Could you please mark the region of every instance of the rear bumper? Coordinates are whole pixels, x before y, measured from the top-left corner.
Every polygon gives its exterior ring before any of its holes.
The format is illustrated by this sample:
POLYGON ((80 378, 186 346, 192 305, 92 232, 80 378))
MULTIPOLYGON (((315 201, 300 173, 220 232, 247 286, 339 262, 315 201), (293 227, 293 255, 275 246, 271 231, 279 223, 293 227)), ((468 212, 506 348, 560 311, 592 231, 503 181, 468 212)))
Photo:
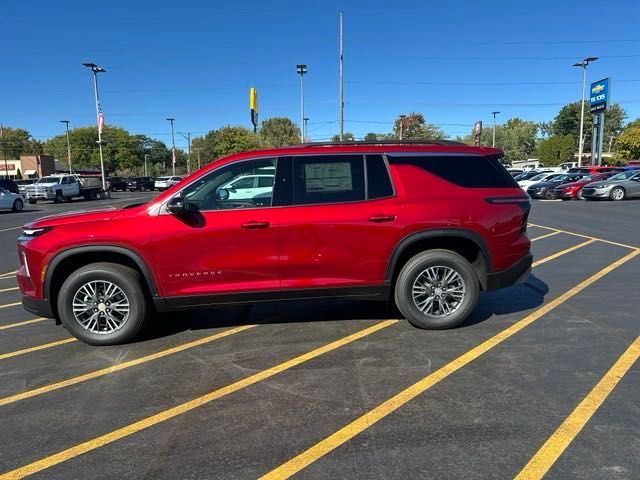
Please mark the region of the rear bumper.
POLYGON ((486 291, 490 291, 511 286, 526 281, 531 269, 532 261, 532 254, 528 253, 516 262, 509 268, 502 271, 487 274, 486 291))
POLYGON ((54 318, 50 302, 47 300, 41 300, 26 296, 22 296, 22 304, 24 309, 29 312, 42 317, 50 318, 54 318))

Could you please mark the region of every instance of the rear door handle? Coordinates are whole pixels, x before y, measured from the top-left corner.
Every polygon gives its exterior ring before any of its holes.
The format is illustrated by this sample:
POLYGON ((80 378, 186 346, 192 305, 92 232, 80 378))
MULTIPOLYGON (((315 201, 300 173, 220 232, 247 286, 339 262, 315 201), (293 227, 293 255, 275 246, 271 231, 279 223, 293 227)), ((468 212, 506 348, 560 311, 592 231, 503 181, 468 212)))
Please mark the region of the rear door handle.
POLYGON ((396 215, 375 215, 370 217, 369 217, 368 221, 375 223, 392 222, 396 219, 396 215))
POLYGON ((249 229, 262 229, 267 228, 270 226, 270 222, 266 221, 250 221, 241 225, 242 228, 249 229))

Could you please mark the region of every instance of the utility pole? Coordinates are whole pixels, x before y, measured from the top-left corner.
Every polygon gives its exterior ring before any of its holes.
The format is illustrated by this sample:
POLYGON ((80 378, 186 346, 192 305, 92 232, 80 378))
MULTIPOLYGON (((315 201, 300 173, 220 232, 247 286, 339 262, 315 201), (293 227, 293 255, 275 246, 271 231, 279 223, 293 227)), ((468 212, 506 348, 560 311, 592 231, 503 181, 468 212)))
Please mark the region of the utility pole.
MULTIPOLYGON (((580 127, 579 138, 578 168, 582 165, 582 159, 584 143, 583 139, 584 117, 584 105, 585 101, 586 81, 586 68, 588 64, 598 59, 598 57, 586 57, 580 62, 571 65, 575 67, 580 67, 583 69, 581 105, 580 127)), ((595 152, 591 152, 592 159, 595 152)))
POLYGON ((495 148, 496 144, 496 115, 502 113, 498 111, 494 111, 492 112, 491 112, 493 116, 493 134, 492 147, 495 148))
POLYGON ((187 140, 188 144, 188 149, 187 170, 187 174, 190 174, 190 168, 191 148, 191 136, 190 132, 187 132, 186 135, 184 133, 178 132, 179 134, 187 140))
POLYGON ((344 58, 343 53, 343 14, 341 11, 339 14, 339 138, 342 143, 344 134, 344 95, 343 62, 344 58))
POLYGON ((144 176, 148 176, 147 163, 148 153, 144 153, 144 176))
POLYGON ((175 118, 167 118, 166 120, 170 122, 171 127, 172 147, 172 176, 175 176, 176 154, 175 145, 174 128, 174 124, 175 118))
POLYGON ((403 141, 403 130, 404 120, 406 117, 406 115, 399 115, 400 121, 399 136, 399 140, 403 141))
POLYGON ((202 149, 201 147, 196 147, 195 149, 197 153, 197 159, 198 169, 202 168, 201 167, 200 153, 202 149))
POLYGON ((91 69, 93 74, 93 80, 95 100, 97 120, 98 138, 99 151, 101 171, 102 183, 103 190, 107 191, 103 155, 102 144, 102 131, 104 124, 104 118, 100 107, 98 89, 97 74, 107 72, 104 68, 99 67, 93 63, 83 63, 84 66, 91 69))
POLYGON ((300 76, 300 122, 301 138, 301 142, 304 143, 305 132, 304 131, 304 85, 303 78, 307 71, 307 64, 297 64, 296 66, 297 72, 300 76))
POLYGON ((67 153, 68 163, 69 174, 72 174, 71 153, 70 141, 69 132, 69 123, 71 123, 67 120, 60 120, 60 122, 65 124, 66 126, 67 153))

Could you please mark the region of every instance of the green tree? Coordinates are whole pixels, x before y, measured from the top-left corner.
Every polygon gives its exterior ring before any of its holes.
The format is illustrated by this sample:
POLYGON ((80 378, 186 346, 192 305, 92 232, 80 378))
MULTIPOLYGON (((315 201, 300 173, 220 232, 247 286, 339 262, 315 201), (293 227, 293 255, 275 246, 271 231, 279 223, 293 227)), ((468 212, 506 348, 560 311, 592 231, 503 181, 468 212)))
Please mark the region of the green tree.
POLYGON ((261 148, 263 144, 259 135, 243 127, 237 126, 228 126, 215 130, 211 130, 203 137, 198 137, 192 140, 192 152, 197 148, 201 149, 201 157, 204 164, 212 161, 220 157, 234 153, 261 148))
POLYGON ((273 117, 263 121, 259 133, 260 137, 265 146, 280 147, 300 143, 300 130, 291 119, 284 117, 273 117))
POLYGON ((541 140, 538 145, 538 159, 547 167, 559 165, 561 163, 571 161, 576 151, 576 141, 574 137, 568 134, 566 135, 554 135, 546 139, 541 140))
POLYGON ((435 125, 426 123, 423 113, 411 112, 403 118, 397 118, 394 125, 393 131, 391 136, 395 139, 399 139, 401 127, 402 127, 402 136, 403 140, 437 140, 445 138, 445 134, 440 128, 435 125))
MULTIPOLYGON (((496 146, 504 151, 505 155, 503 161, 507 163, 529 159, 536 151, 536 141, 539 124, 515 117, 508 120, 505 124, 496 126, 496 146)), ((493 141, 493 126, 483 129, 480 140, 482 146, 491 146, 493 141)), ((464 143, 473 144, 474 140, 473 131, 468 136, 463 139, 464 143)))
POLYGON ((3 126, 2 131, 2 137, 0 140, 0 146, 3 156, 5 153, 7 157, 13 159, 18 159, 21 154, 42 154, 42 143, 34 139, 27 130, 20 128, 14 128, 3 126))
MULTIPOLYGON (((349 132, 344 132, 343 137, 343 141, 350 142, 355 140, 353 133, 349 132)), ((340 138, 338 133, 331 138, 331 142, 336 143, 336 142, 340 142, 340 138)))
POLYGON ((624 160, 640 159, 640 117, 627 125, 624 130, 617 139, 615 145, 616 156, 624 160))
POLYGON ((374 142, 379 140, 380 135, 372 132, 368 132, 364 137, 364 141, 370 142, 374 142))
MULTIPOLYGON (((579 135, 581 110, 581 102, 575 102, 563 106, 551 124, 551 133, 554 135, 571 135, 577 144, 579 135)), ((618 104, 614 104, 609 107, 605 113, 605 117, 604 138, 607 139, 613 136, 618 136, 622 131, 624 121, 627 115, 624 109, 618 104)), ((592 116, 589 112, 589 107, 588 102, 585 102, 584 123, 584 137, 585 135, 584 151, 590 152, 591 148, 592 116)))

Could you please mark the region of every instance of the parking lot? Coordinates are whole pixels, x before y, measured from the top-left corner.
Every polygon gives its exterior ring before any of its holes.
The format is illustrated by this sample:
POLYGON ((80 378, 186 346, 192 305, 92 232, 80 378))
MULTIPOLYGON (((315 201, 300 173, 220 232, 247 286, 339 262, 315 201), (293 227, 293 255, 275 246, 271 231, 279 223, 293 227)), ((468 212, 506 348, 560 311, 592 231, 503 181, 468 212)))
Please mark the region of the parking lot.
POLYGON ((461 327, 442 331, 419 331, 377 303, 334 301, 259 304, 253 307, 226 307, 158 316, 137 343, 115 347, 90 347, 75 340, 51 320, 36 318, 22 310, 13 272, 16 268, 15 239, 23 223, 47 214, 107 205, 120 206, 152 197, 156 192, 114 194, 110 200, 29 206, 21 213, 0 212, 0 347, 0 405, 3 431, 0 442, 0 478, 259 478, 438 478, 537 478, 640 479, 640 349, 638 278, 640 265, 640 201, 610 202, 533 201, 529 230, 535 264, 527 283, 483 295, 476 311, 461 327))

